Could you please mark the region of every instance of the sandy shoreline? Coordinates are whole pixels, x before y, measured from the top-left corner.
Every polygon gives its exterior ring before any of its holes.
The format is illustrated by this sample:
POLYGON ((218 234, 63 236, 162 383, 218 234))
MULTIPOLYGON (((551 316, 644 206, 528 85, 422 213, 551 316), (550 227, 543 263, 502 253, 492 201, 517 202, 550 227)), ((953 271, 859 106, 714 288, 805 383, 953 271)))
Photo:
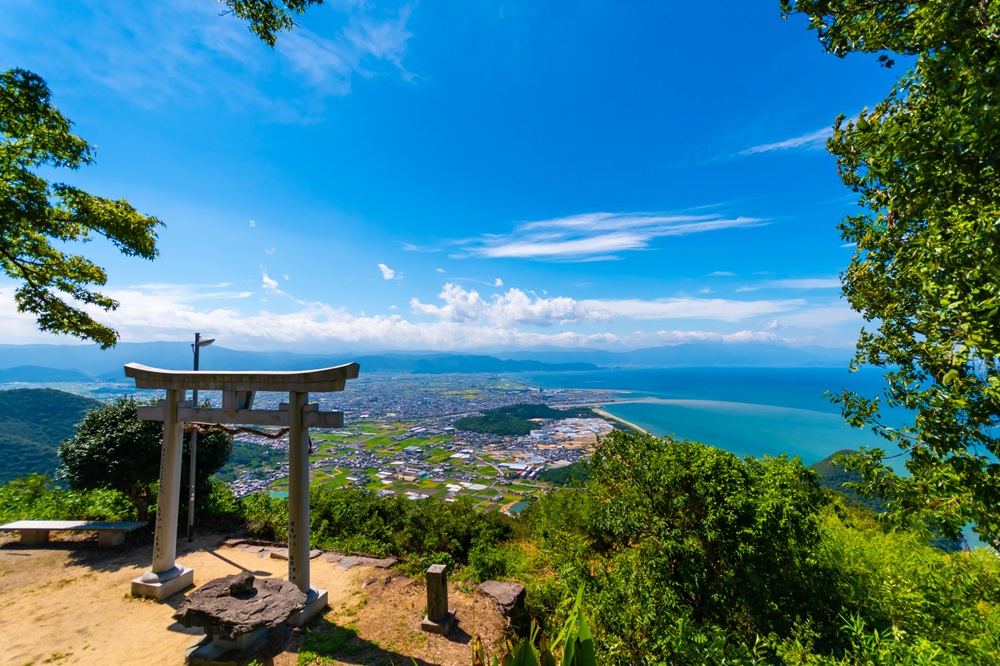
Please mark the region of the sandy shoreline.
MULTIPOLYGON (((633 423, 619 417, 613 415, 597 407, 592 407, 592 410, 597 414, 605 418, 613 420, 625 425, 639 432, 650 434, 647 430, 633 423)), ((643 402, 643 400, 633 400, 631 401, 617 401, 620 402, 643 402)))

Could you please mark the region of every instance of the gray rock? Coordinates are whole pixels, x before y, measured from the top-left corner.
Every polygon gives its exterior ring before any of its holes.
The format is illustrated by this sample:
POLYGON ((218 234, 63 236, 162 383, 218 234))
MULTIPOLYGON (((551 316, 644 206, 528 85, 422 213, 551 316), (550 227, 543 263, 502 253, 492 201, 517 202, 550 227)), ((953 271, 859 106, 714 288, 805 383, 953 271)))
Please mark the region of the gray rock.
POLYGON ((338 560, 338 566, 343 569, 348 570, 356 566, 369 566, 379 568, 388 568, 397 563, 398 558, 391 556, 382 559, 362 556, 350 556, 348 557, 343 557, 338 560))
POLYGON ((290 582, 272 578, 256 579, 247 572, 209 581, 194 592, 181 604, 173 618, 185 627, 203 627, 208 634, 230 640, 259 629, 276 627, 286 622, 291 614, 305 605, 306 595, 290 582))
POLYGON ((230 596, 235 596, 241 594, 246 594, 252 592, 254 588, 255 576, 248 572, 242 572, 233 576, 227 577, 231 579, 228 585, 228 592, 230 596))
POLYGON ((517 609, 523 606, 525 595, 525 586, 517 584, 494 581, 486 581, 478 586, 479 591, 496 601, 503 611, 505 615, 509 616, 517 609))
MULTIPOLYGON (((274 559, 285 560, 289 560, 289 550, 286 548, 276 548, 269 551, 270 553, 270 557, 274 559)), ((323 550, 314 549, 309 551, 309 558, 314 559, 323 554, 323 550)))

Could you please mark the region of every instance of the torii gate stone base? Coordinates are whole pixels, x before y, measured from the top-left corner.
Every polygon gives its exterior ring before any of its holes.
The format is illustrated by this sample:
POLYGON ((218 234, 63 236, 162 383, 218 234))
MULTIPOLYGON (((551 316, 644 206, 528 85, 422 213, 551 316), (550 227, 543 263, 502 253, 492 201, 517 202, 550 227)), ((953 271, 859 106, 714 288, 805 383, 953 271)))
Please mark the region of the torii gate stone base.
POLYGON ((305 607, 290 619, 293 625, 301 625, 327 606, 327 592, 310 585, 309 530, 309 448, 308 431, 309 427, 338 428, 343 426, 343 412, 320 412, 317 405, 308 403, 308 393, 342 391, 347 380, 358 377, 359 365, 354 363, 328 368, 297 372, 245 372, 177 371, 154 368, 132 363, 125 366, 125 375, 135 380, 136 388, 166 390, 166 398, 156 405, 139 408, 139 419, 162 421, 164 431, 161 459, 160 486, 151 569, 132 581, 131 594, 162 600, 194 584, 194 571, 176 562, 176 554, 184 423, 189 422, 289 427, 289 580, 308 596, 305 607), (188 389, 223 391, 222 408, 201 408, 184 399, 188 389), (253 410, 252 405, 256 391, 288 392, 290 398, 276 410, 253 410))

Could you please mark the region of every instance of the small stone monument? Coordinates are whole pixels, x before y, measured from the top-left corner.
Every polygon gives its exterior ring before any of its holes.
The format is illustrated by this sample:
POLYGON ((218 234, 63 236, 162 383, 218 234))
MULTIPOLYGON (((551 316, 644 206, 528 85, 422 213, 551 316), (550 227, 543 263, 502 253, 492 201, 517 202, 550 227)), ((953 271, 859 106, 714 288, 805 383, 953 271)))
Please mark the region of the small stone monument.
POLYGON ((252 574, 245 572, 210 581, 194 592, 182 603, 173 618, 185 627, 203 627, 207 636, 192 646, 187 655, 186 662, 189 666, 230 664, 240 666, 272 657, 283 650, 291 634, 291 628, 287 623, 292 614, 301 610, 306 603, 306 594, 291 582, 272 578, 256 579, 252 574))
POLYGON ((425 631, 447 635, 450 630, 455 618, 454 609, 449 609, 448 600, 446 565, 436 564, 429 567, 426 573, 427 599, 427 615, 421 623, 421 628, 425 631))

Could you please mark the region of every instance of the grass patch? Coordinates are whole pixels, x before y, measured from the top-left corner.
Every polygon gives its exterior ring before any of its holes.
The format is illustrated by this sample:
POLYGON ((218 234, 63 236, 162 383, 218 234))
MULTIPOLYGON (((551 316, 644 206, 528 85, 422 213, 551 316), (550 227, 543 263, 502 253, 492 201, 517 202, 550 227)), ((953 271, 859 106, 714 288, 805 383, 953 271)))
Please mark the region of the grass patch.
POLYGON ((314 629, 310 629, 303 639, 303 643, 296 662, 298 666, 318 666, 331 663, 340 654, 353 655, 364 650, 365 645, 351 642, 359 636, 356 628, 352 626, 343 627, 327 623, 314 629))

